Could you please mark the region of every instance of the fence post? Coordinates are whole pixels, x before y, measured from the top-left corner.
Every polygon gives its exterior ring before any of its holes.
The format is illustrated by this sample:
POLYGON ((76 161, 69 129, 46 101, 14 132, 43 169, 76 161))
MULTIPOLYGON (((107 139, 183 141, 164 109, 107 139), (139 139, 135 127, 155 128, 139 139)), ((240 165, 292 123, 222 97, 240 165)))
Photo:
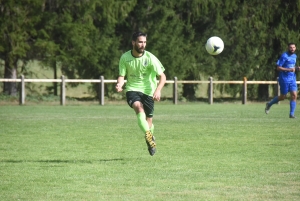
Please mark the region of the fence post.
POLYGON ((209 104, 211 104, 212 106, 213 102, 213 79, 211 76, 209 79, 210 83, 209 84, 209 104))
POLYGON ((99 92, 99 103, 100 105, 104 105, 104 76, 100 76, 99 92))
POLYGON ((21 81, 20 92, 19 99, 19 103, 20 105, 24 105, 25 103, 25 88, 24 75, 21 75, 20 77, 21 81))
POLYGON ((245 76, 244 78, 243 82, 244 80, 243 87, 243 97, 242 104, 246 104, 247 102, 247 79, 245 76))
MULTIPOLYGON (((278 76, 277 79, 277 96, 280 96, 281 93, 280 92, 279 77, 278 76)), ((280 102, 279 100, 277 104, 280 104, 280 102)))
POLYGON ((178 90, 177 81, 177 77, 174 77, 173 92, 173 102, 176 106, 177 103, 178 97, 178 90))
POLYGON ((60 104, 64 106, 65 104, 65 94, 66 96, 65 91, 65 79, 63 74, 61 77, 61 92, 60 97, 61 95, 60 100, 60 104))

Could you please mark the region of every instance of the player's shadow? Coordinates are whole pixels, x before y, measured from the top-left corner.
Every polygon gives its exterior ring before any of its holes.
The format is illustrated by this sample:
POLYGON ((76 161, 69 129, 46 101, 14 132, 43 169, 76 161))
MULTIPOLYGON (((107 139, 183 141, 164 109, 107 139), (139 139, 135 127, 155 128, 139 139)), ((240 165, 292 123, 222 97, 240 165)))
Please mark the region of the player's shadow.
POLYGON ((108 159, 90 160, 58 160, 60 159, 54 160, 0 160, 0 163, 59 163, 57 164, 64 163, 88 163, 93 164, 91 163, 107 162, 122 161, 125 159, 121 158, 116 158, 112 159, 108 159))

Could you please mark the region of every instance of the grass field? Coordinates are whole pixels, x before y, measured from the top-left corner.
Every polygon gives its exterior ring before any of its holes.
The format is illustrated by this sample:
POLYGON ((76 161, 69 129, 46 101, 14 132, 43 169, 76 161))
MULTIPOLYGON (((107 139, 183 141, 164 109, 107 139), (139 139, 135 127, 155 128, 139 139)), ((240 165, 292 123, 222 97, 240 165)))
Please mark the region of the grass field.
POLYGON ((154 123, 157 146, 157 153, 152 158, 148 153, 142 134, 137 125, 134 113, 126 104, 100 106, 96 105, 66 106, 43 106, 39 105, 19 106, 0 106, 0 200, 140 200, 154 200, 158 201, 173 200, 225 200, 236 201, 245 200, 249 201, 258 200, 264 201, 271 200, 300 200, 300 132, 299 119, 288 119, 289 106, 287 100, 284 104, 276 105, 272 108, 269 115, 264 114, 264 104, 250 104, 246 105, 234 104, 187 104, 175 105, 163 103, 156 104, 154 123))

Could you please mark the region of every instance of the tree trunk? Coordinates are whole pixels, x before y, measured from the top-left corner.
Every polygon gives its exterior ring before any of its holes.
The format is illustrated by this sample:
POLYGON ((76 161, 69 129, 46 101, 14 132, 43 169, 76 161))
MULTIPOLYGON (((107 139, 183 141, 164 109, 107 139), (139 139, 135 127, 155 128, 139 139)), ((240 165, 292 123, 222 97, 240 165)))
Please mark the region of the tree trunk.
POLYGON ((195 84, 184 84, 183 87, 183 95, 182 93, 183 97, 184 97, 189 100, 194 100, 196 99, 195 92, 195 87, 194 89, 195 84))
MULTIPOLYGON (((53 66, 54 75, 54 79, 57 79, 57 62, 55 61, 53 61, 52 66, 53 64, 52 68, 53 66)), ((57 86, 57 82, 53 82, 54 96, 57 96, 58 95, 57 86)))
MULTIPOLYGON (((191 100, 192 101, 196 99, 195 93, 196 94, 195 88, 195 84, 183 84, 183 89, 182 96, 186 98, 187 100, 191 100)), ((184 78, 186 80, 194 80, 195 78, 194 73, 190 72, 189 75, 184 78)))
MULTIPOLYGON (((12 66, 10 66, 8 61, 5 61, 5 68, 4 77, 10 79, 16 79, 17 77, 17 62, 14 62, 12 66)), ((4 82, 4 94, 12 96, 16 96, 17 94, 17 83, 15 82, 4 82)))
POLYGON ((259 99, 265 101, 269 100, 269 85, 267 84, 259 84, 258 89, 258 95, 259 99))

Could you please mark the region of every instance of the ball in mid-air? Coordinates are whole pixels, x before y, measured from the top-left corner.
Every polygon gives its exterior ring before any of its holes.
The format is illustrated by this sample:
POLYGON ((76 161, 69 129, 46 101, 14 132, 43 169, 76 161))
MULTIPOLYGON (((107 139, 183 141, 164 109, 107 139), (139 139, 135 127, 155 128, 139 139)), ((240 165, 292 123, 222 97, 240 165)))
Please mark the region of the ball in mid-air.
POLYGON ((216 55, 220 54, 223 50, 224 48, 224 44, 222 39, 216 36, 212 36, 214 37, 210 37, 207 41, 205 47, 208 53, 212 55, 216 55))

